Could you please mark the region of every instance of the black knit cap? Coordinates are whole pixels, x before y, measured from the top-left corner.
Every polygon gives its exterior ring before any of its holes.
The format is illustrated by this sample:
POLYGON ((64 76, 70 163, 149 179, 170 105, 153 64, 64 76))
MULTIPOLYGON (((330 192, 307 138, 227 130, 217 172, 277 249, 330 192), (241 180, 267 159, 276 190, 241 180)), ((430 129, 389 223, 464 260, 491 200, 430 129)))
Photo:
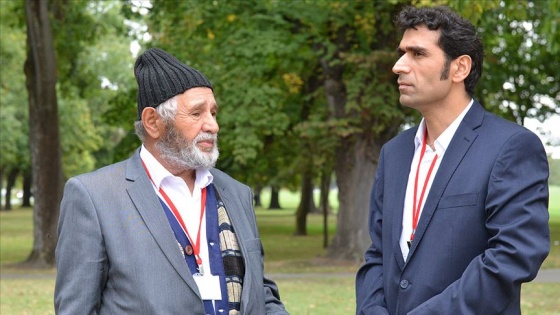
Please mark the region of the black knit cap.
POLYGON ((158 48, 150 48, 140 55, 135 62, 134 72, 138 85, 138 120, 141 120, 141 114, 144 108, 149 107, 156 107, 165 101, 194 87, 207 87, 213 89, 211 82, 199 71, 186 65, 170 54, 163 50, 158 48))

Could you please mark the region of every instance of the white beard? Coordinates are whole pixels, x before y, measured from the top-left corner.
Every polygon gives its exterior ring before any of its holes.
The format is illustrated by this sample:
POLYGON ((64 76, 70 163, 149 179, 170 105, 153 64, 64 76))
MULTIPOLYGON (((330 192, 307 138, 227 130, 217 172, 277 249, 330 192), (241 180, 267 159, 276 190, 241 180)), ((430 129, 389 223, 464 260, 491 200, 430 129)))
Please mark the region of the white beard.
POLYGON ((219 156, 219 152, 217 142, 217 134, 207 133, 200 133, 191 142, 181 134, 172 126, 167 126, 166 131, 161 140, 154 145, 159 151, 161 158, 167 162, 172 167, 176 169, 183 170, 210 169, 214 166, 219 156), (211 139, 215 142, 210 152, 202 152, 197 146, 198 142, 211 139))

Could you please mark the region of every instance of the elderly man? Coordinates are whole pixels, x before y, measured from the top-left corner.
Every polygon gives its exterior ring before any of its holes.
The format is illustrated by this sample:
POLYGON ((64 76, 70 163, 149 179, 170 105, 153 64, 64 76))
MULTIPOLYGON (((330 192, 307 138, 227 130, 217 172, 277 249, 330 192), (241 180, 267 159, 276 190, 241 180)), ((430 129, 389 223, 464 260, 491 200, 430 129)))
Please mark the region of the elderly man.
POLYGON ((146 51, 138 57, 134 70, 138 85, 138 120, 135 124, 136 132, 143 144, 130 159, 70 179, 66 185, 62 202, 58 232, 59 238, 56 254, 58 271, 55 292, 55 311, 60 314, 286 314, 275 283, 263 277, 263 250, 256 224, 250 188, 213 167, 218 157, 217 135, 219 128, 216 118, 218 110, 210 81, 200 72, 184 64, 163 50, 155 48, 146 51))

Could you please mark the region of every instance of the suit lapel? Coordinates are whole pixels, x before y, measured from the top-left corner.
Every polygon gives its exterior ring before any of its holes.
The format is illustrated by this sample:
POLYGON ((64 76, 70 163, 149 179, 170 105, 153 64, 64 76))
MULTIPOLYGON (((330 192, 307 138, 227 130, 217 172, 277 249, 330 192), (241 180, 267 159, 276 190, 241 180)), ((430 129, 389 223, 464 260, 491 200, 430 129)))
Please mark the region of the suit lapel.
POLYGON ((126 175, 127 179, 132 182, 127 190, 130 197, 141 217, 163 253, 177 272, 195 293, 200 296, 197 285, 192 277, 185 261, 180 252, 177 241, 174 236, 166 216, 157 196, 153 191, 153 187, 142 166, 139 155, 139 151, 137 151, 132 158, 128 160, 126 175))
POLYGON ((415 239, 409 253, 409 258, 413 255, 425 232, 435 212, 441 198, 452 176, 478 135, 474 130, 481 125, 484 114, 484 110, 479 103, 475 101, 468 113, 464 117, 446 151, 435 177, 421 214, 415 235, 415 239))
POLYGON ((417 127, 407 130, 408 134, 402 139, 402 142, 398 143, 394 146, 398 151, 389 155, 396 156, 395 160, 389 163, 397 163, 388 169, 395 171, 394 176, 391 176, 391 183, 389 190, 395 194, 384 198, 384 202, 389 202, 391 206, 385 208, 391 211, 397 211, 393 217, 393 221, 392 236, 395 258, 401 270, 404 269, 405 263, 400 246, 400 239, 402 231, 402 227, 404 207, 404 203, 410 169, 415 150, 414 139, 416 133, 417 127))

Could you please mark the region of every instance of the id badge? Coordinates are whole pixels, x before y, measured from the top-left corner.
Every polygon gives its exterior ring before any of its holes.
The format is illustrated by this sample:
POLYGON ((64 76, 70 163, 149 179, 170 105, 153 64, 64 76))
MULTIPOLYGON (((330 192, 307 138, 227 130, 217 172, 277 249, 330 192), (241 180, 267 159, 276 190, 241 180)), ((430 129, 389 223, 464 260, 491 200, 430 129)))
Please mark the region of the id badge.
POLYGON ((195 274, 194 273, 193 277, 199 289, 201 296, 203 300, 221 300, 222 298, 221 293, 221 289, 219 276, 204 274, 205 275, 195 274))

